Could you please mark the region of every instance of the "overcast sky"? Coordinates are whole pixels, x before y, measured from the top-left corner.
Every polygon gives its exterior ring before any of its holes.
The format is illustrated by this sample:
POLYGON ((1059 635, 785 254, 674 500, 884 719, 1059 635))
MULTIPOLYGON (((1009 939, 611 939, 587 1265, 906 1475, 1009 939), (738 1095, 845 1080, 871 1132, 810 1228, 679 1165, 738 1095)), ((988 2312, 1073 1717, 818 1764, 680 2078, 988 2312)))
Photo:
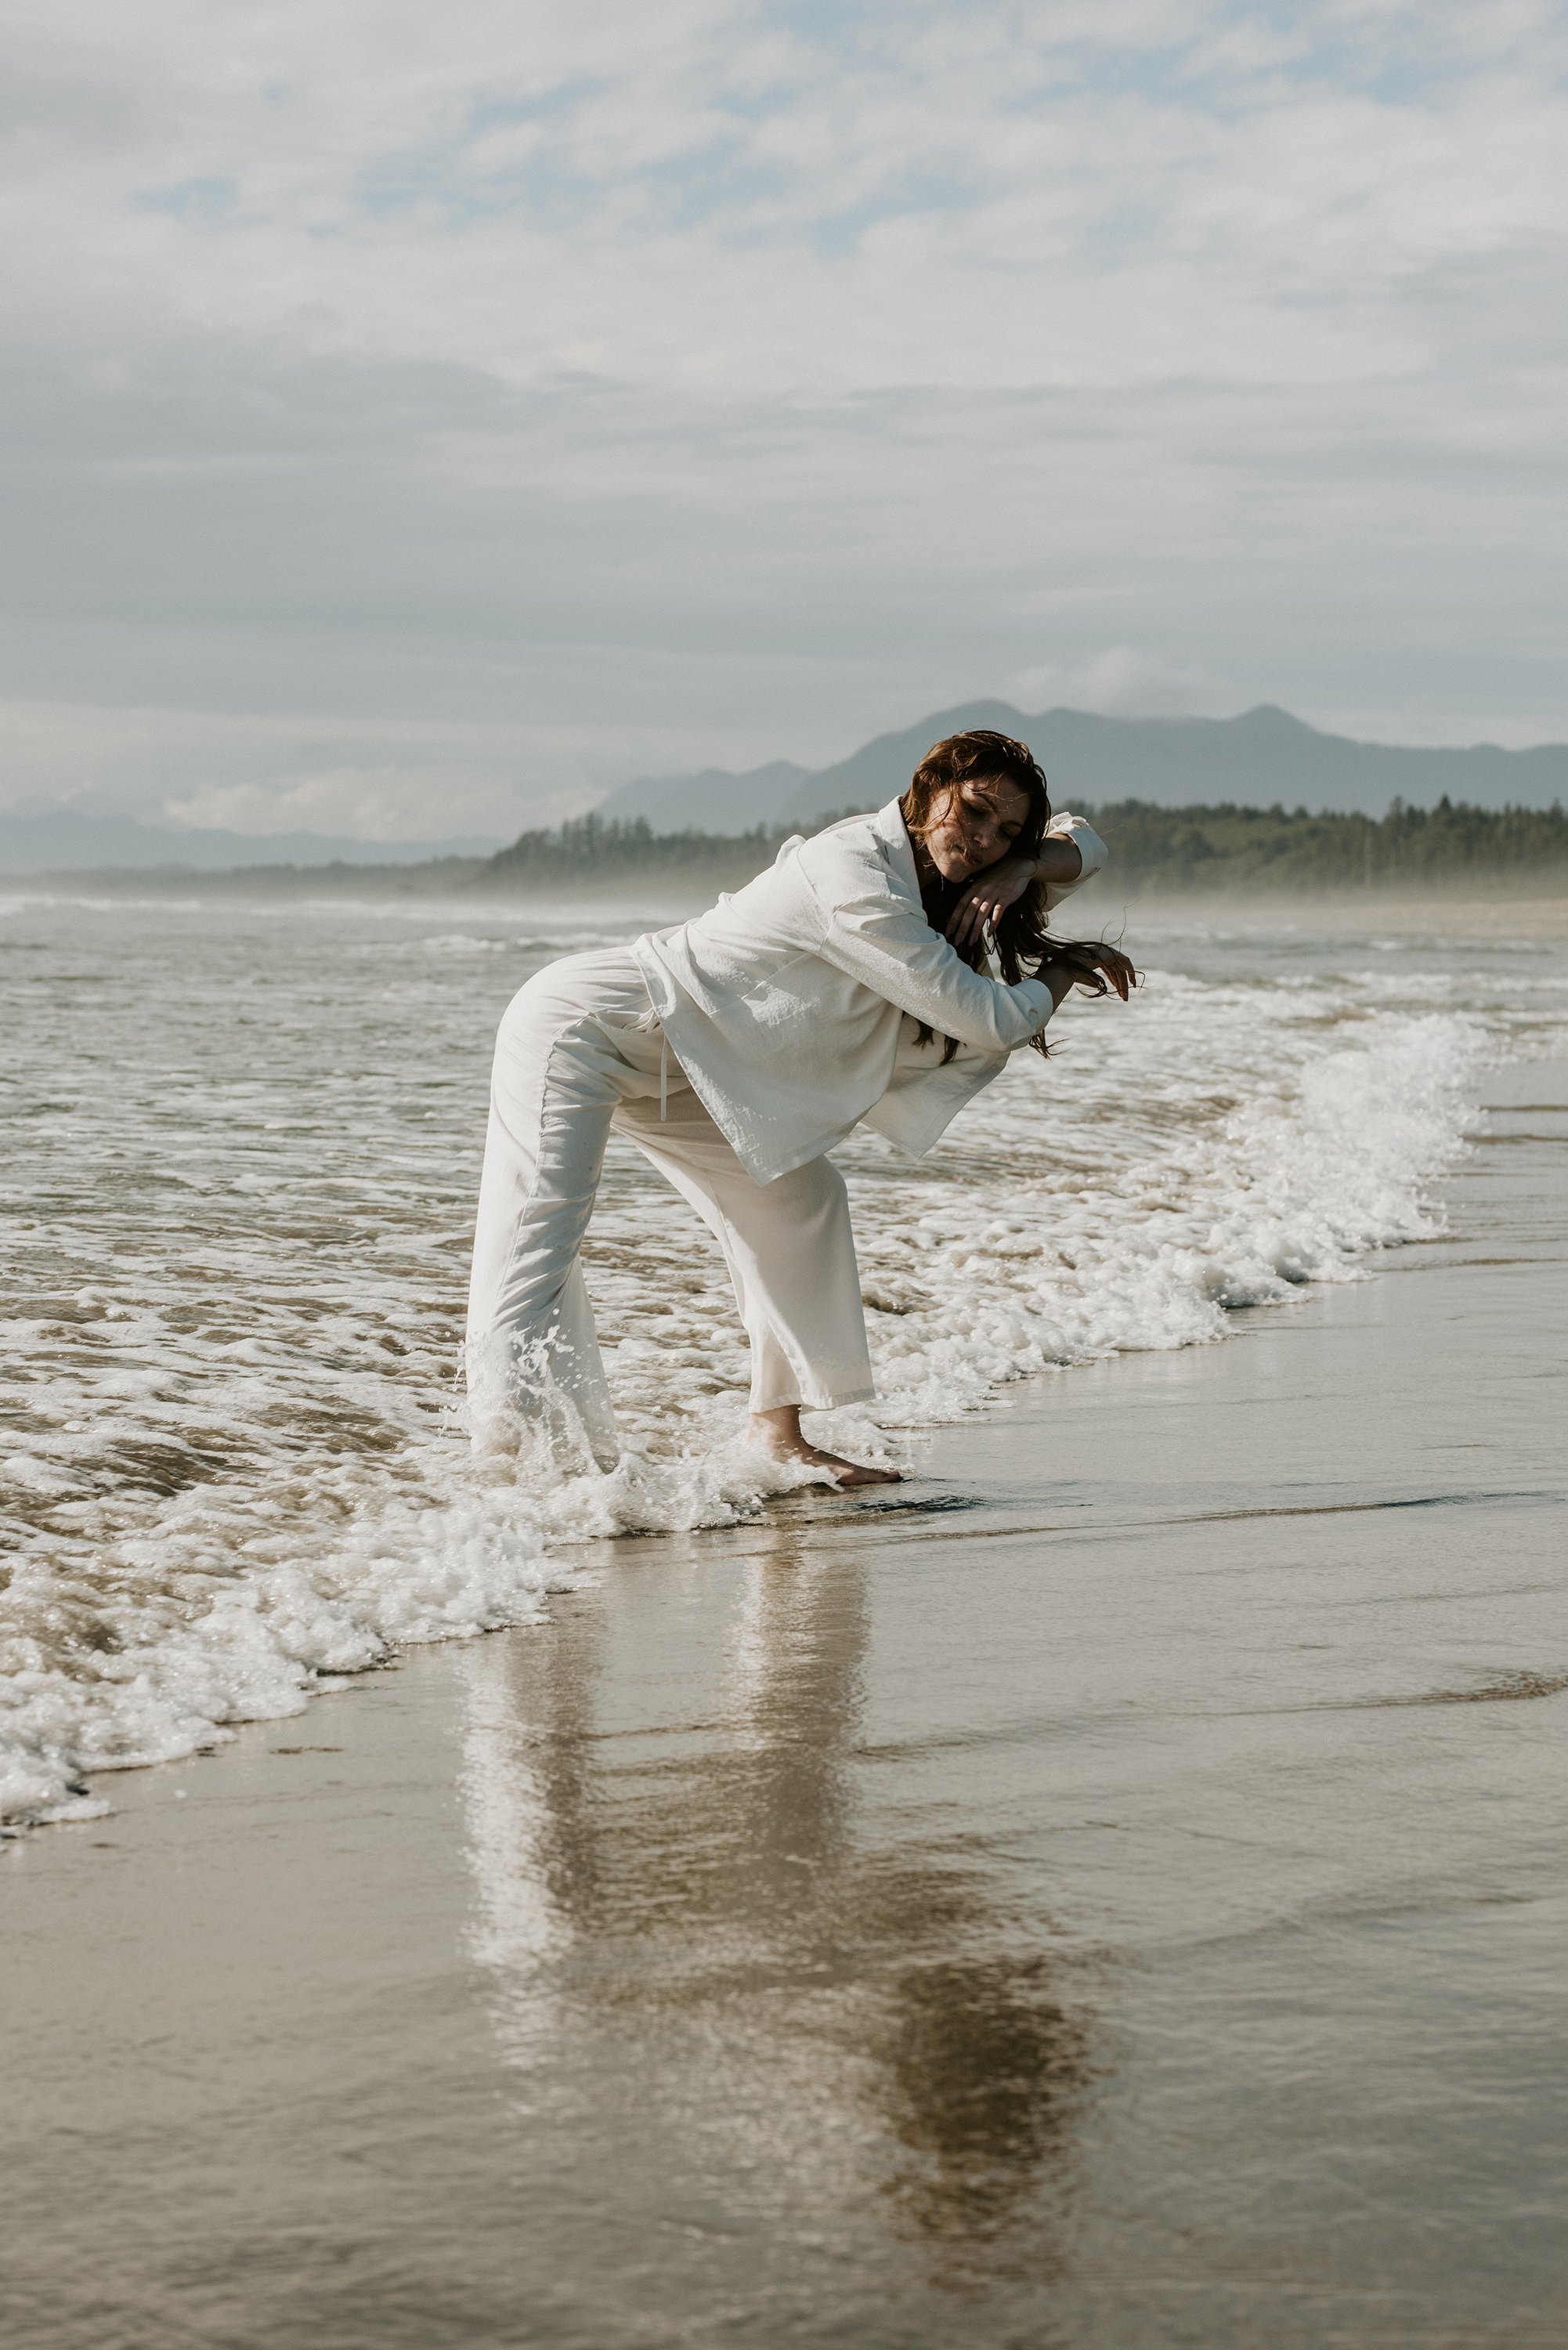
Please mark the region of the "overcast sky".
POLYGON ((1392 741, 1566 738, 1568 8, 1526 0, 1323 0, 1238 7, 1210 0, 730 5, 730 0, 12 0, 4 88, 5 739, 0 804, 117 808, 258 831, 296 827, 396 838, 556 819, 631 775, 785 756, 821 764, 877 731, 977 693, 1134 713, 1224 712, 1274 700, 1317 723, 1392 741))

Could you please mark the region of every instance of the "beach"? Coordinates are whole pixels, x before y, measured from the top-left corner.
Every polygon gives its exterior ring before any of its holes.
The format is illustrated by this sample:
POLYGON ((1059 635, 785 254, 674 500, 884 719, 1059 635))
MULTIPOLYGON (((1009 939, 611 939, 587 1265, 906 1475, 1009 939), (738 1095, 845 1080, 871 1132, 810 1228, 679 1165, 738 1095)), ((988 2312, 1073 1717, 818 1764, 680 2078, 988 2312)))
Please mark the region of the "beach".
POLYGON ((0 2350, 1568 2350, 1568 707, 1563 658, 1564 34, 1561 9, 770 6, 118 9, 71 0, 7 27, 5 660, 0 678, 0 2350))
MULTIPOLYGON (((254 1595, 294 1521, 339 1512, 332 1573, 292 1540, 294 1623, 317 1606, 320 1652, 252 1640, 218 1722, 211 1584, 60 1581, 52 1605, 170 1626, 166 1684, 107 1683, 115 1723, 169 1737, 178 1673, 185 1744, 156 1768, 103 1770, 57 1742, 70 1777, 0 1852, 0 1929, 16 2016, 4 2127, 9 2210, 0 2312, 16 2345, 647 2344, 1464 2345, 1559 2342, 1568 2312, 1559 2234, 1568 2151, 1556 2092, 1564 1915, 1562 1351, 1568 1099, 1556 956, 1427 943, 1231 941, 1210 932, 1160 941, 1165 1009, 1131 1061, 1064 1053, 1050 1217, 1070 1242, 1044 1264, 1031 1134, 1004 1105, 945 1171, 853 1162, 885 1379, 905 1400, 881 1434, 911 1471, 892 1493, 748 1495, 667 1443, 639 1252, 666 1245, 628 1168, 609 1191, 597 1284, 649 1463, 640 1487, 461 1502, 430 1449, 441 1283, 410 1285, 459 1224, 436 1218, 421 1135, 335 1213, 362 1216, 359 1319, 315 1356, 285 1357, 281 1289, 263 1331, 208 1333, 254 1381, 250 1450, 208 1502, 158 1500, 184 1577, 243 1523, 254 1544, 219 1597, 254 1595), (1182 1122, 1204 1035, 1224 1035, 1229 1066, 1266 1032, 1256 1087, 1182 1122), (386 1477, 445 1538, 464 1506, 466 1582, 390 1541, 386 1477), (1163 1141, 1122 1167, 1091 1162, 1100 1128, 1142 1115, 1179 1040, 1163 1141), (273 1347, 304 1399, 275 1483, 257 1485, 273 1347), (356 1347, 398 1329, 397 1389, 378 1388, 356 1347), (991 1253, 942 1232, 977 1186, 991 1253), (513 1625, 479 1637, 457 1607, 500 1609, 510 1560, 513 1625), (341 1545, 373 1504, 379 1535, 347 1579, 341 1545), (317 1455, 348 1406, 363 1451, 317 1455)), ((682 1351, 719 1416, 732 1372, 702 1269, 687 1266, 682 1351)), ((431 1021, 423 974, 481 963, 452 947, 376 979, 380 1018, 431 1021)), ((90 1374, 145 1415, 148 1390, 93 1357, 90 1374)), ((218 1450, 232 1400, 205 1389, 199 1440, 218 1450)), ((109 1721, 89 1678, 73 1722, 109 1721)), ((333 1304, 336 1267, 317 1263, 318 1319, 333 1304)), ((42 1318, 39 1361, 68 1368, 42 1318)))
POLYGON ((1444 893, 1355 892, 1293 899, 1283 891, 1267 901, 1191 896, 1179 900, 1170 894, 1152 898, 1147 909, 1135 903, 1128 910, 1129 920, 1149 911, 1158 921, 1200 921, 1220 927, 1251 922, 1348 939, 1376 937, 1429 940, 1447 931, 1459 938, 1496 942, 1512 940, 1542 944, 1568 940, 1568 895, 1560 890, 1534 894, 1527 885, 1511 890, 1493 882, 1467 890, 1455 888, 1444 893))

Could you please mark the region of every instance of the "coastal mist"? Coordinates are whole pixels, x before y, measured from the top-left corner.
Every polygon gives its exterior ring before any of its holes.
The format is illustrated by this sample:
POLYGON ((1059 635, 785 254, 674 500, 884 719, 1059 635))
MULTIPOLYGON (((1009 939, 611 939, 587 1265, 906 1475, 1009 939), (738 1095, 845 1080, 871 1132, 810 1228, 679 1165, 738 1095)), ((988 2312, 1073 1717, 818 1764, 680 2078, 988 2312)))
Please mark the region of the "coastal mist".
MULTIPOLYGON (((462 1316, 493 1035, 510 994, 552 957, 633 937, 644 922, 621 908, 15 898, 0 918, 5 1029, 5 1260, 12 1341, 4 1370, 5 1579, 0 1600, 0 1796, 12 1824, 90 1816, 113 1804, 110 1770, 205 1751, 410 1648, 536 1617, 579 1579, 584 1544, 608 1536, 737 1523, 794 1482, 743 1444, 747 1353, 713 1243, 628 1145, 615 1142, 585 1259, 627 1451, 611 1476, 559 1454, 476 1463, 462 1420, 462 1316)), ((1318 933, 1308 912, 1287 923, 1206 925, 1150 915, 1127 941, 1147 979, 1129 1008, 1074 1000, 1054 1023, 1051 1061, 1023 1053, 918 1166, 867 1134, 845 1148, 880 1400, 870 1409, 818 1417, 818 1438, 919 1470, 923 1432, 974 1413, 1007 1384, 1110 1357, 1223 1342, 1245 1309, 1290 1306, 1308 1284, 1362 1280, 1387 1252, 1441 1230, 1438 1181, 1470 1147, 1484 1076, 1504 1061, 1560 1052, 1568 1035, 1568 959, 1560 947, 1447 933, 1351 940, 1318 933)))

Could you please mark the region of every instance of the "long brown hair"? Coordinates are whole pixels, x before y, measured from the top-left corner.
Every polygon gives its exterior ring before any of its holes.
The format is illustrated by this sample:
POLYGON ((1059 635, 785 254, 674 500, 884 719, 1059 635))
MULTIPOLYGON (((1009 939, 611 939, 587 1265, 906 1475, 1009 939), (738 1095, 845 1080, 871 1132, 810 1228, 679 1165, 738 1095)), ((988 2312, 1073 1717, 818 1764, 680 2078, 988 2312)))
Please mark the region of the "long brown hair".
MULTIPOLYGON (((943 936, 961 897, 975 877, 954 882, 944 880, 925 846, 925 835, 966 780, 1001 777, 1026 795, 1030 810, 1008 854, 1037 857, 1053 814, 1045 775, 1026 743, 989 729, 975 729, 941 740, 925 754, 899 804, 913 845, 923 908, 932 928, 943 936)), ((1104 951, 1100 945, 1053 938, 1047 929, 1046 884, 1037 880, 1001 918, 990 934, 1001 976, 1009 985, 1039 974, 1045 962, 1075 967, 1081 985, 1093 995, 1106 995, 1110 986, 1091 958, 1104 951)), ((987 969, 986 939, 980 937, 955 951, 976 972, 987 969)), ((1044 1057, 1051 1051, 1043 1029, 1028 1041, 1044 1057)), ((959 1049, 955 1039, 944 1038, 943 1064, 950 1063, 959 1049)), ((922 1023, 918 1036, 921 1045, 932 1041, 933 1030, 922 1023)))

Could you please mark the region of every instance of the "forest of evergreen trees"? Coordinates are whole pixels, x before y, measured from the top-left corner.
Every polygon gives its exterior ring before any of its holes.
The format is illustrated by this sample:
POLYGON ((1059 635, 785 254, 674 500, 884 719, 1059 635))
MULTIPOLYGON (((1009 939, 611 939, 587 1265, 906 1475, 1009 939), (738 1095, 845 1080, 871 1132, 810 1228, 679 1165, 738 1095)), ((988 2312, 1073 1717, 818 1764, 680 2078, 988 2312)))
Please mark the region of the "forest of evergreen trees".
POLYGON ((701 868, 704 875, 748 879, 771 860, 791 827, 758 827, 735 837, 690 830, 656 834, 644 818, 603 820, 591 814, 553 830, 528 831, 489 860, 483 868, 484 881, 533 882, 559 879, 588 884, 599 878, 701 868))
MULTIPOLYGON (((1429 811, 1394 803, 1384 818, 1223 806, 1168 809, 1132 800, 1088 812, 1111 845, 1116 885, 1135 894, 1178 888, 1187 891, 1418 890, 1482 885, 1568 889, 1568 815, 1562 809, 1484 811, 1444 799, 1429 811)), ((579 886, 649 872, 684 874, 733 887, 769 862, 784 831, 760 828, 735 837, 694 831, 655 834, 644 819, 603 821, 591 815, 554 831, 528 832, 482 867, 478 878, 483 887, 573 883, 579 886)))
POLYGON ((1477 883, 1530 882, 1558 889, 1568 886, 1568 816, 1562 808, 1485 810, 1443 799, 1431 810, 1407 807, 1396 800, 1384 818, 1223 806, 1168 810, 1132 801, 1100 810, 1096 819, 1113 845, 1117 878, 1127 887, 1234 889, 1342 890, 1351 888, 1409 890, 1477 883))
MULTIPOLYGON (((1562 809, 1487 811, 1445 800, 1430 811, 1394 805, 1383 819, 1222 805, 1168 809, 1133 800, 1095 809, 1075 803, 1103 831, 1113 855, 1107 883, 1121 897, 1258 893, 1485 891, 1511 896, 1568 895, 1568 816, 1562 809)), ((226 870, 141 868, 30 876, 34 883, 158 893, 406 899, 560 892, 635 899, 639 879, 676 884, 682 902, 741 886, 773 858, 787 827, 760 827, 733 837, 702 832, 655 833, 644 819, 607 820, 590 815, 556 829, 530 831, 492 858, 451 858, 405 864, 244 867, 226 870)), ((835 819, 829 816, 809 820, 813 831, 835 819)))

